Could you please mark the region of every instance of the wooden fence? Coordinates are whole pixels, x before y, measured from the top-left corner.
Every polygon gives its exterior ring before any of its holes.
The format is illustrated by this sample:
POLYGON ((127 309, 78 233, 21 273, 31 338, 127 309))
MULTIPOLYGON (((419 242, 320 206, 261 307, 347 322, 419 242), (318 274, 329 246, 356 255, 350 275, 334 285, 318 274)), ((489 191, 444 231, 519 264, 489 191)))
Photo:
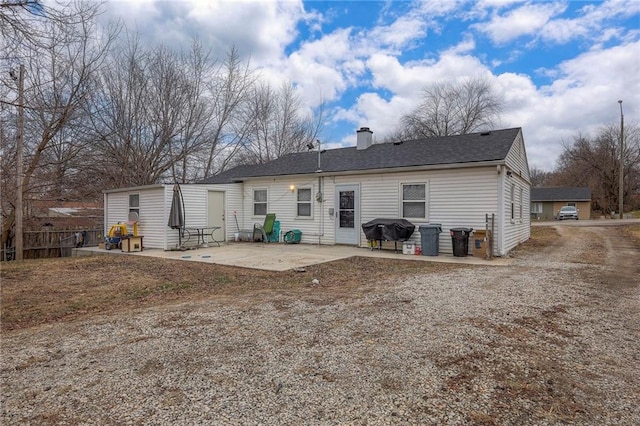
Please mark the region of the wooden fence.
MULTIPOLYGON (((99 242, 103 240, 103 229, 68 229, 66 230, 49 230, 25 231, 23 239, 23 259, 30 259, 48 258, 59 257, 67 257, 71 256, 73 247, 80 247, 97 246, 99 242)), ((3 247, 2 254, 1 260, 5 261, 14 259, 15 247, 3 247)))

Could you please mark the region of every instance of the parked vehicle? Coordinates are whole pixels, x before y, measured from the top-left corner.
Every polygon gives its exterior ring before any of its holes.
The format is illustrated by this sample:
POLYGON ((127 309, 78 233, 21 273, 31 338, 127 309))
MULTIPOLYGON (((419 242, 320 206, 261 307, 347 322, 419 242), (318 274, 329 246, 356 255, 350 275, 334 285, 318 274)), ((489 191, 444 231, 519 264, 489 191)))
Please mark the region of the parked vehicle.
POLYGON ((576 207, 572 206, 563 206, 559 211, 558 216, 558 220, 573 219, 578 220, 578 210, 576 207))

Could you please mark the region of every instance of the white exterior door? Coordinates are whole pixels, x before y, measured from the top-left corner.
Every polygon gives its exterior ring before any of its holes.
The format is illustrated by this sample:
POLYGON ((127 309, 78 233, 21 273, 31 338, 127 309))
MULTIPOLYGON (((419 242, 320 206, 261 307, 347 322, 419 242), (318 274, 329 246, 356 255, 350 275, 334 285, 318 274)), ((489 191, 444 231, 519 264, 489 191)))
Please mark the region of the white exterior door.
POLYGON ((359 199, 359 185, 336 185, 335 212, 335 243, 339 244, 358 245, 360 238, 360 222, 359 199))
POLYGON ((221 227, 212 234, 218 242, 225 241, 225 219, 224 192, 216 191, 208 191, 207 226, 216 226, 221 227))

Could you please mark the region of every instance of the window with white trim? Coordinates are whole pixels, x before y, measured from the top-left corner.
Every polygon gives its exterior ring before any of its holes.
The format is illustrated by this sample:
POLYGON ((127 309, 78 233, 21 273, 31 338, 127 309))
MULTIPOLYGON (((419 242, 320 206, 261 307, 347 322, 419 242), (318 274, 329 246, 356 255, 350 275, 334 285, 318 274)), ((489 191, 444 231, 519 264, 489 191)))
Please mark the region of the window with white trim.
POLYGON ((129 213, 134 212, 139 215, 139 195, 140 194, 137 193, 133 194, 129 194, 129 213))
POLYGON ((312 218, 312 188, 297 188, 297 192, 296 199, 297 203, 296 216, 304 218, 312 218))
POLYGON ((531 203, 531 208, 530 206, 531 212, 531 213, 536 214, 541 214, 543 211, 543 203, 531 203))
POLYGON ((267 202, 268 198, 267 189, 253 189, 253 216, 266 216, 267 212, 267 202))
POLYGON ((523 217, 523 188, 520 188, 519 195, 519 220, 522 221, 523 217))
POLYGON ((567 206, 577 207, 577 203, 575 202, 567 202, 567 206))
POLYGON ((401 184, 402 196, 402 218, 423 219, 427 218, 427 183, 405 183, 401 184))
POLYGON ((511 220, 514 221, 515 217, 515 184, 511 184, 510 198, 511 216, 511 220))

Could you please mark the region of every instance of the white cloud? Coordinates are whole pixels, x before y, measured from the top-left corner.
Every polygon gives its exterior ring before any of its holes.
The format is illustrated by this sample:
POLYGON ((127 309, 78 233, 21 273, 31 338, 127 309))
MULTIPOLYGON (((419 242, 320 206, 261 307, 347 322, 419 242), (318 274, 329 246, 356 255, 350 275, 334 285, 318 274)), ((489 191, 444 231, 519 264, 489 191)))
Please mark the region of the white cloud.
POLYGON ((112 1, 107 4, 107 17, 123 20, 129 28, 136 28, 145 41, 152 43, 162 42, 175 47, 184 46, 192 37, 198 37, 218 55, 222 56, 230 46, 235 45, 241 54, 252 59, 257 64, 276 60, 282 56, 285 47, 295 39, 297 22, 312 18, 305 14, 301 0, 289 0, 277 2, 261 1, 187 0, 173 1, 143 0, 141 1, 112 1))
POLYGON ((524 35, 530 35, 534 34, 546 25, 552 17, 563 12, 567 8, 563 3, 540 3, 528 4, 508 11, 505 15, 501 15, 496 12, 488 23, 479 23, 471 26, 479 32, 486 33, 496 44, 502 44, 515 39, 524 35))

